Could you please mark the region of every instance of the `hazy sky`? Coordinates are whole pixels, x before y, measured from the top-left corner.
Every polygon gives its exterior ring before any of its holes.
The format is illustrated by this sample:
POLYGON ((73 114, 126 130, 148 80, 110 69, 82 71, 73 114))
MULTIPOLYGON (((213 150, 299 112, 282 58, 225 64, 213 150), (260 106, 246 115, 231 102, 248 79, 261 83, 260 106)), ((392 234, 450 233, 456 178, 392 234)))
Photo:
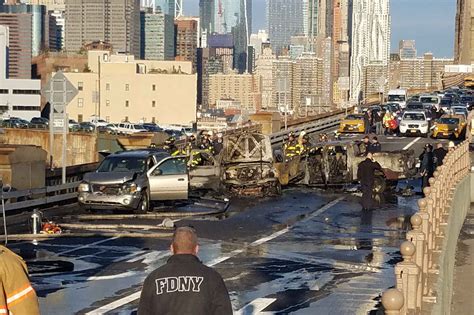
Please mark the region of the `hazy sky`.
MULTIPOLYGON (((391 13, 392 23, 391 28, 392 32, 391 37, 391 50, 395 52, 398 48, 398 42, 402 39, 415 39, 419 56, 428 51, 433 52, 436 57, 453 57, 454 35, 454 24, 456 5, 456 0, 391 0, 391 13)), ((266 0, 253 0, 253 32, 266 28, 265 13, 265 6, 266 0)), ((199 0, 184 0, 185 14, 199 15, 199 0)))

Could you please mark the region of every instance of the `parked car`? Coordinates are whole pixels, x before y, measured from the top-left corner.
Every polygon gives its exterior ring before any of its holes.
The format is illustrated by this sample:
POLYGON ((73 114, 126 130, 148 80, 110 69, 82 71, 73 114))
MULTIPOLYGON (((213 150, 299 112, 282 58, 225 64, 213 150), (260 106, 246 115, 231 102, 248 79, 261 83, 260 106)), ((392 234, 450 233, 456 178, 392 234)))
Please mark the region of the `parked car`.
POLYGON ((473 109, 474 105, 474 97, 470 95, 463 95, 460 100, 460 103, 465 104, 469 111, 473 109))
POLYGON ((141 126, 149 132, 159 132, 163 130, 162 128, 157 125, 153 123, 145 123, 141 126))
POLYGON ((79 131, 84 132, 90 133, 94 132, 96 127, 91 123, 89 122, 81 122, 79 125, 79 131))
POLYGON ((466 118, 462 115, 443 115, 440 119, 436 121, 433 131, 433 138, 451 138, 458 139, 464 136, 466 131, 466 118))
POLYGON ((141 212, 145 212, 149 210, 152 203, 156 201, 169 200, 184 200, 188 199, 189 178, 186 157, 170 157, 168 153, 163 150, 150 149, 119 152, 106 157, 95 172, 85 174, 84 179, 79 186, 79 193, 78 200, 81 206, 90 209, 135 210, 141 212))
POLYGON ((68 126, 69 124, 69 130, 75 132, 75 131, 79 131, 80 130, 80 126, 78 122, 72 119, 69 119, 68 126))
POLYGON ((108 125, 109 124, 106 120, 102 119, 99 117, 95 116, 91 116, 89 120, 90 123, 95 126, 100 127, 104 127, 108 125))
POLYGON ((102 133, 113 134, 117 134, 118 124, 107 124, 109 125, 97 127, 98 132, 102 133))
POLYGON ((2 127, 9 128, 29 128, 30 124, 27 120, 21 119, 22 118, 11 117, 11 118, 3 120, 2 125, 2 127))
POLYGON ((41 117, 35 117, 30 120, 30 124, 33 128, 34 127, 42 129, 46 129, 49 125, 49 121, 47 118, 41 117))
POLYGON ((125 122, 126 123, 122 123, 118 124, 117 129, 117 133, 119 134, 123 134, 128 135, 143 132, 147 132, 147 128, 146 130, 142 125, 125 122))
POLYGON ((429 122, 424 111, 406 111, 403 115, 399 127, 401 135, 420 135, 424 137, 428 136, 430 128, 429 127, 429 122))

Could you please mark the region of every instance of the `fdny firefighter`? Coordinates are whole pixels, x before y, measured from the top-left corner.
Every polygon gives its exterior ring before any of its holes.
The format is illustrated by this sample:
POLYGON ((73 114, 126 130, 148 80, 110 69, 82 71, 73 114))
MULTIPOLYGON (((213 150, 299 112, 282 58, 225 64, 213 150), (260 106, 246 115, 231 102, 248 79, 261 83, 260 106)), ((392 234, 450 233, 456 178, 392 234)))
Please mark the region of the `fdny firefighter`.
POLYGON ((298 155, 298 150, 296 138, 294 132, 290 132, 288 135, 288 139, 286 143, 284 144, 283 149, 284 155, 287 160, 289 160, 298 155))
POLYGON ((297 155, 303 156, 307 156, 310 150, 309 136, 307 135, 305 131, 302 131, 299 136, 298 138, 298 142, 296 146, 297 150, 296 151, 297 155))
POLYGON ((26 265, 22 258, 18 256, 4 246, 0 246, 0 314, 22 314, 35 315, 40 314, 37 296, 29 281, 26 265))
POLYGON ((232 315, 232 309, 228 291, 221 276, 214 270, 202 264, 197 256, 199 247, 195 230, 189 227, 181 227, 175 230, 170 248, 173 255, 168 260, 166 264, 151 273, 144 282, 138 309, 138 315, 161 314, 182 314, 205 315, 232 315))

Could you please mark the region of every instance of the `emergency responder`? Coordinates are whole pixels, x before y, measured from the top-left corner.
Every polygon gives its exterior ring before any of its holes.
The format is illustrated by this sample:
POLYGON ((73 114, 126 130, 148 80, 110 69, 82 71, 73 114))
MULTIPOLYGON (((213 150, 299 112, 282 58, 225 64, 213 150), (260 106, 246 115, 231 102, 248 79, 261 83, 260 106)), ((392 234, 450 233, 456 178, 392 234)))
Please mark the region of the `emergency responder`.
POLYGON ((369 151, 370 143, 369 136, 365 135, 361 143, 360 141, 358 144, 359 152, 359 156, 363 156, 368 155, 366 154, 370 152, 369 151))
POLYGON ((176 139, 173 137, 169 137, 165 142, 165 144, 164 149, 168 151, 168 153, 172 156, 176 156, 181 154, 181 150, 175 145, 176 139))
POLYGON ((372 139, 372 141, 369 146, 368 148, 369 152, 374 153, 381 152, 382 148, 380 142, 379 142, 377 137, 375 135, 372 139))
POLYGON ((18 256, 5 247, 0 245, 0 314, 22 314, 35 315, 40 314, 37 296, 29 281, 26 265, 22 258, 18 256))
POLYGON ((217 155, 222 151, 223 147, 223 137, 222 133, 218 133, 216 138, 213 143, 213 150, 215 155, 217 155))
POLYGON ((297 141, 296 140, 294 132, 290 132, 288 135, 288 139, 286 143, 284 144, 283 149, 284 155, 287 160, 289 160, 298 155, 297 141))
POLYGON ((360 182, 361 186, 362 194, 362 210, 368 210, 372 209, 373 199, 373 192, 375 180, 375 171, 377 170, 382 171, 380 164, 374 160, 372 153, 369 152, 365 160, 361 162, 358 166, 357 177, 360 182))
POLYGON ((232 315, 232 307, 227 289, 221 276, 214 270, 202 264, 197 256, 199 250, 197 237, 195 231, 189 227, 179 227, 174 233, 170 248, 173 255, 168 259, 167 263, 154 271, 147 277, 144 283, 138 308, 138 315, 165 314, 221 315, 232 315))
POLYGON ((190 166, 194 167, 202 165, 203 159, 202 161, 202 156, 200 152, 200 148, 197 144, 195 135, 193 134, 187 138, 187 142, 186 147, 184 151, 186 155, 188 155, 191 160, 190 165, 190 166))
POLYGON ((298 137, 298 142, 296 145, 296 151, 298 155, 303 156, 307 156, 310 150, 309 137, 306 133, 305 131, 302 131, 298 137))

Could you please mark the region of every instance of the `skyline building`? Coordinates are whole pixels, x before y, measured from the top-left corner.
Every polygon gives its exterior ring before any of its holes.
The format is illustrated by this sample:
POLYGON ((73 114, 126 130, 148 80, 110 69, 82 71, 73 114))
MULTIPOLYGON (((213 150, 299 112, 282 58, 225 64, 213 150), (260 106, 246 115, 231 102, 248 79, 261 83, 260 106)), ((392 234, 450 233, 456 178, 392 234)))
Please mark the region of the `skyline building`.
MULTIPOLYGON (((8 28, 3 30, 3 36, 7 36, 9 37, 5 47, 8 47, 8 62, 5 61, 5 65, 9 65, 5 68, 7 78, 27 79, 31 79, 32 42, 31 38, 32 30, 32 15, 25 13, 0 13, 0 24, 8 28)), ((3 68, 1 72, 5 72, 3 68)))
POLYGON ((140 12, 140 23, 141 31, 140 46, 141 44, 140 55, 141 59, 148 60, 174 60, 175 56, 175 29, 173 16, 163 13, 160 7, 157 7, 156 10, 147 9, 140 12))
POLYGON ((412 59, 417 57, 417 53, 415 40, 401 40, 399 43, 399 55, 401 59, 412 59))
POLYGON ((350 98, 354 101, 359 100, 362 89, 362 83, 364 75, 364 67, 372 63, 383 65, 388 65, 390 50, 390 27, 389 0, 382 0, 378 1, 368 0, 353 0, 352 25, 351 61, 350 88, 350 98))
POLYGON ((261 92, 262 96, 261 99, 261 103, 262 109, 266 109, 265 110, 273 108, 272 104, 273 84, 273 63, 276 59, 276 57, 273 53, 271 46, 269 44, 265 44, 262 52, 259 57, 256 61, 256 67, 255 72, 261 79, 261 92))
POLYGON ((281 54, 282 50, 288 48, 292 36, 305 35, 304 0, 268 0, 267 5, 267 27, 269 34, 270 42, 274 51, 277 55, 281 54))
POLYGON ((66 51, 71 52, 79 52, 85 44, 97 41, 102 41, 111 44, 115 52, 130 53, 139 58, 140 54, 140 0, 68 0, 66 3, 66 51))
POLYGON ((175 20, 176 48, 176 57, 175 57, 177 61, 189 61, 193 63, 193 72, 196 72, 196 60, 198 44, 199 24, 197 20, 191 19, 183 19, 179 18, 175 20))

